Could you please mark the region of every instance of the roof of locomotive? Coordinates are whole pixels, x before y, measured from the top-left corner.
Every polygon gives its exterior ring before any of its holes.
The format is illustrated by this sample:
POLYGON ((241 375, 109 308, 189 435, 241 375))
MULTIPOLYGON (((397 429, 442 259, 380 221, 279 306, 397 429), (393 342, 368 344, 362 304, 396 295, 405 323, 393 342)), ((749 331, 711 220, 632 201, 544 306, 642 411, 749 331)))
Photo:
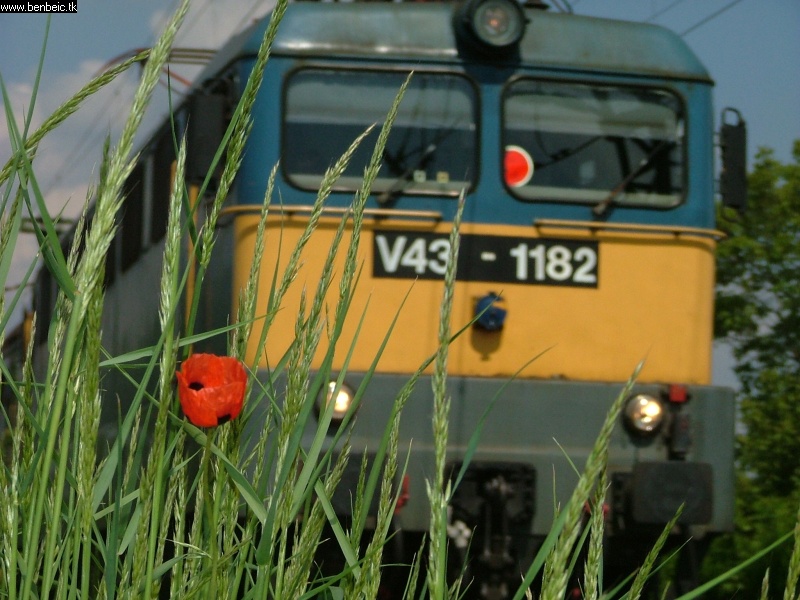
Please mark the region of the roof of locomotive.
MULTIPOLYGON (((380 57, 404 60, 456 63, 465 61, 459 54, 453 27, 454 2, 409 2, 353 3, 294 2, 289 4, 273 45, 272 55, 321 56, 362 59, 380 57)), ((551 12, 526 8, 527 27, 519 48, 519 59, 522 64, 539 68, 656 77, 711 82, 708 72, 682 39, 673 32, 660 26, 551 12)), ((255 55, 269 23, 269 14, 232 39, 220 52, 206 71, 219 70, 238 58, 255 55)), ((486 57, 481 62, 501 60, 486 57)))

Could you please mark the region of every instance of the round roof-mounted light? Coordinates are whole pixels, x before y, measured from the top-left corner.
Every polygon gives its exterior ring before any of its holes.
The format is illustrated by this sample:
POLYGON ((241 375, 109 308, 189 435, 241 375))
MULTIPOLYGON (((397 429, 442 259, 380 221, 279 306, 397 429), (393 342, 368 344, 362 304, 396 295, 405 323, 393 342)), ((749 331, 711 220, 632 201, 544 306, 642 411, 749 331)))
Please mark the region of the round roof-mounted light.
POLYGON ((508 49, 518 44, 524 33, 526 21, 522 7, 517 0, 467 0, 456 12, 456 34, 461 39, 465 39, 473 45, 477 44, 484 50, 503 50, 508 49))

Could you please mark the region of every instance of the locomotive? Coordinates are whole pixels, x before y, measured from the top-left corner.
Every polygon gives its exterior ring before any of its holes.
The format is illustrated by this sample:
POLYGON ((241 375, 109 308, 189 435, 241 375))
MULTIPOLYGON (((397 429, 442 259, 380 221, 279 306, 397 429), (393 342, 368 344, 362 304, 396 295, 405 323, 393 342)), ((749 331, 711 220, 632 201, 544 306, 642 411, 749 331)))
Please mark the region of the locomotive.
MULTIPOLYGON (((657 26, 555 13, 535 2, 526 5, 513 0, 468 0, 464 2, 298 2, 290 4, 279 28, 252 115, 253 125, 236 182, 217 227, 217 249, 200 294, 197 329, 226 326, 250 274, 260 211, 272 165, 280 164, 274 189, 282 202, 271 207, 261 268, 258 315, 268 312, 269 281, 285 267, 289 249, 302 236, 325 171, 370 124, 382 121, 399 87, 413 70, 364 211, 360 280, 350 308, 364 318, 345 322, 342 345, 358 336, 351 354, 337 353, 327 368, 337 393, 332 433, 370 371, 351 434, 351 446, 370 456, 378 444, 394 400, 409 377, 436 350, 442 282, 450 250, 449 235, 462 193, 464 198, 452 317, 458 327, 473 323, 451 345, 447 370, 451 402, 448 459, 458 469, 488 402, 504 387, 484 424, 480 442, 450 503, 451 531, 470 532, 476 578, 515 581, 552 526, 555 503, 567 501, 576 480, 571 464, 585 462, 610 405, 639 361, 647 359, 611 440, 608 458, 606 569, 620 573, 633 569, 681 504, 685 506, 671 540, 689 545, 695 558, 715 535, 733 528, 735 399, 732 390, 711 385, 714 249, 722 234, 715 229, 714 127, 711 76, 678 35, 657 26), (383 349, 388 316, 397 312, 397 324, 383 349)), ((204 179, 249 74, 269 21, 266 17, 233 38, 208 63, 185 101, 143 147, 127 183, 124 213, 107 261, 104 343, 112 354, 149 346, 159 337, 158 296, 140 290, 157 290, 175 152, 173 128, 188 139, 187 185, 196 187, 204 179)), ((394 517, 400 536, 418 537, 427 531, 430 511, 425 486, 433 468, 431 372, 426 369, 403 411, 400 447, 409 447, 402 506, 394 517)), ((318 279, 339 223, 360 185, 375 131, 361 145, 333 189, 305 253, 302 271, 280 307, 291 315, 300 306, 303 287, 318 279)), ((284 355, 296 337, 293 320, 277 318, 264 342, 255 328, 246 353, 268 380, 271 360, 284 355)), ((48 322, 56 289, 52 276, 42 269, 33 294, 40 324, 48 322)), ((722 201, 735 206, 740 198, 734 185, 722 201)), ((323 368, 323 351, 311 367, 323 368)), ((113 439, 113 422, 102 429, 113 439)))

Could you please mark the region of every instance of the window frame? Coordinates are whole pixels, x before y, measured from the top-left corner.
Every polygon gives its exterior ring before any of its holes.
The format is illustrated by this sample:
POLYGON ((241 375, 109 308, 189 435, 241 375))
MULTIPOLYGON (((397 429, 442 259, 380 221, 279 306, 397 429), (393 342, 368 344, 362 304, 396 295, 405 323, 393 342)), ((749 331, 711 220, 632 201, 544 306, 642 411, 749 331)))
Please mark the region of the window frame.
MULTIPOLYGON (((531 82, 581 88, 661 93, 669 96, 675 100, 676 125, 680 127, 681 133, 676 140, 676 146, 679 150, 680 172, 673 184, 679 186, 676 193, 660 194, 665 197, 674 197, 673 201, 657 203, 647 201, 646 196, 657 197, 659 193, 649 192, 640 195, 646 198, 640 201, 635 198, 626 200, 624 192, 613 198, 615 207, 666 211, 675 209, 685 204, 688 198, 689 172, 691 163, 689 154, 690 116, 684 95, 677 89, 662 82, 644 82, 638 83, 590 79, 569 79, 541 76, 525 73, 509 78, 503 85, 500 101, 500 142, 499 155, 502 184, 507 193, 516 200, 527 204, 548 203, 566 206, 592 206, 605 202, 616 186, 624 182, 624 173, 607 189, 585 190, 575 187, 563 187, 564 190, 575 191, 579 197, 572 199, 544 196, 536 197, 531 193, 521 192, 521 188, 514 188, 508 184, 504 175, 503 162, 505 154, 505 148, 509 146, 507 130, 507 106, 513 87, 521 82, 531 82), (596 197, 591 197, 593 191, 596 197)), ((631 161, 632 172, 637 169, 636 161, 631 161)), ((533 180, 536 178, 536 165, 534 164, 533 180)))
MULTIPOLYGON (((305 183, 297 180, 297 175, 289 171, 290 166, 287 160, 287 118, 288 95, 292 80, 299 72, 310 71, 389 74, 403 78, 413 69, 415 77, 426 75, 455 77, 465 82, 471 93, 472 114, 471 125, 474 137, 474 151, 471 167, 473 174, 469 181, 458 180, 449 190, 416 189, 411 185, 405 187, 400 193, 406 195, 430 197, 457 198, 465 188, 467 193, 475 190, 478 186, 481 173, 482 115, 480 86, 464 70, 429 68, 422 69, 402 66, 388 66, 390 67, 333 64, 322 62, 313 62, 300 65, 289 70, 283 77, 280 110, 280 141, 281 168, 283 179, 296 189, 314 192, 318 191, 324 172, 313 182, 305 183)), ((352 177, 353 184, 344 183, 344 178, 340 178, 334 183, 333 192, 352 193, 360 189, 363 177, 360 170, 358 177, 352 177)), ((387 175, 376 179, 372 187, 373 195, 379 194, 401 178, 401 175, 387 175)), ((361 143, 371 150, 370 138, 361 143)), ((354 140, 346 140, 343 150, 354 140)), ((332 156, 330 164, 337 160, 340 156, 332 156)), ((378 128, 370 137, 377 136, 378 128)), ((384 110, 388 112, 391 105, 387 105, 384 110)), ((413 185, 413 180, 409 178, 408 183, 413 185)))

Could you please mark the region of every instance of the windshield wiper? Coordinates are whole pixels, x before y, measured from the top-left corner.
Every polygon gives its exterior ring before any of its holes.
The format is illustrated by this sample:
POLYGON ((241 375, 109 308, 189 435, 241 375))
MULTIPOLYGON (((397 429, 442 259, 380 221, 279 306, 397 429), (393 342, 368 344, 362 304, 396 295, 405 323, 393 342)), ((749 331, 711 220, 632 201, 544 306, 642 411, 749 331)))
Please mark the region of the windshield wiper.
POLYGON ((626 189, 628 185, 649 167, 655 158, 667 145, 670 140, 664 139, 644 158, 635 169, 631 172, 616 186, 611 190, 607 197, 592 208, 593 214, 598 217, 602 217, 620 194, 626 189))
POLYGON ((380 193, 376 198, 377 202, 381 205, 386 204, 393 200, 406 189, 408 182, 412 180, 414 172, 425 167, 430 160, 437 149, 436 143, 431 143, 425 149, 418 160, 411 166, 406 169, 392 184, 388 189, 380 193))

